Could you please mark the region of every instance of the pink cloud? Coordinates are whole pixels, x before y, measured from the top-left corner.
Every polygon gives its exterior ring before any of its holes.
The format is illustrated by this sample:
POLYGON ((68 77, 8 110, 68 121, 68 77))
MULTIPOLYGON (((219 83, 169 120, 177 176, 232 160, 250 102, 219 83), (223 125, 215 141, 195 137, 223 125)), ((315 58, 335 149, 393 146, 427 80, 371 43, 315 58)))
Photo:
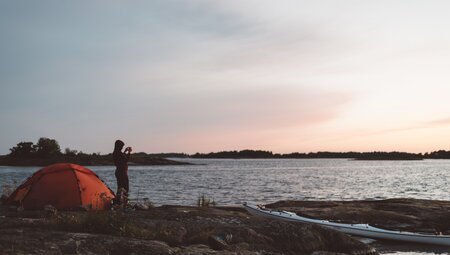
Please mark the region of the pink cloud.
POLYGON ((345 105, 354 99, 351 95, 337 92, 327 92, 310 89, 289 89, 285 87, 276 88, 272 87, 258 90, 235 90, 196 97, 191 101, 184 97, 184 101, 177 103, 177 113, 165 113, 173 117, 166 118, 164 124, 167 128, 153 134, 148 132, 141 137, 148 137, 137 142, 150 151, 185 151, 189 152, 231 149, 240 149, 251 148, 268 149, 272 147, 279 147, 278 140, 285 135, 287 129, 292 136, 292 129, 299 133, 303 129, 335 119, 345 109, 345 105))

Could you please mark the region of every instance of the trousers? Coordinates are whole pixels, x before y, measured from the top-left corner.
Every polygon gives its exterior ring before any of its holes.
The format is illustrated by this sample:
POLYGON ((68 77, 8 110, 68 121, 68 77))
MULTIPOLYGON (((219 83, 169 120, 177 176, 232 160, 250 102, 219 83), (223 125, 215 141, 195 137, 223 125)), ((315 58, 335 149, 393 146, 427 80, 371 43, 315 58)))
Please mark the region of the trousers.
POLYGON ((115 175, 117 180, 117 191, 116 195, 120 195, 119 194, 121 188, 125 189, 125 195, 128 195, 129 189, 129 181, 127 171, 122 171, 118 169, 115 171, 115 175))

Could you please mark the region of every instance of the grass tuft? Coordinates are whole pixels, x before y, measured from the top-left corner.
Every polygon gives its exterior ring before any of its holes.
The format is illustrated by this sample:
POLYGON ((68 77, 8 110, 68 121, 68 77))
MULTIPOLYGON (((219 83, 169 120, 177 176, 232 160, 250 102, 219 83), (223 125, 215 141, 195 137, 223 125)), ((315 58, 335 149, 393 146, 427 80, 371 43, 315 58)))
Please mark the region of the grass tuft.
POLYGON ((204 207, 215 206, 216 204, 216 202, 212 199, 208 198, 203 194, 204 195, 200 195, 197 199, 197 206, 200 207, 204 207))
POLYGON ((4 204, 5 203, 7 198, 17 189, 18 185, 17 181, 13 181, 11 184, 5 183, 7 184, 3 184, 0 196, 0 204, 4 204))
POLYGON ((82 212, 84 213, 79 213, 63 215, 52 219, 53 226, 58 229, 65 231, 77 232, 96 233, 130 237, 144 239, 152 239, 155 237, 155 233, 144 228, 141 228, 131 221, 129 217, 121 213, 115 212, 82 212))

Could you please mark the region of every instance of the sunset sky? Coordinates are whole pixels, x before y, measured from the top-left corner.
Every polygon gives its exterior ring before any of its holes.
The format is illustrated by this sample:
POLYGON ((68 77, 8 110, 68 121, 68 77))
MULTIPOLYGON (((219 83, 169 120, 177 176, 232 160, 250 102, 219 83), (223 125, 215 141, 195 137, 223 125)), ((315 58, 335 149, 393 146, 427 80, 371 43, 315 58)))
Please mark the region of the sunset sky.
POLYGON ((155 152, 204 152, 225 150, 262 149, 276 152, 343 151, 393 151, 424 152, 450 148, 450 1, 381 0, 329 1, 194 0, 190 1, 45 1, 0 1, 0 154, 9 153, 8 149, 21 141, 37 141, 40 136, 57 139, 63 149, 68 147, 86 152, 111 152, 115 139, 119 138, 136 151, 155 152))

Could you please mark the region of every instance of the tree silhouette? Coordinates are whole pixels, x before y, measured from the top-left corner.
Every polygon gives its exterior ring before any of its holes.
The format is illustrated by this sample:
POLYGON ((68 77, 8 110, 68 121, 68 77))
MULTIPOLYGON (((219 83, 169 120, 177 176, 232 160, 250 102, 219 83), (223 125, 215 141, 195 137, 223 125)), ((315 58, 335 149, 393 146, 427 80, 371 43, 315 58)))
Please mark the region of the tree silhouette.
POLYGON ((38 142, 36 146, 36 155, 45 157, 52 156, 56 156, 61 154, 61 150, 59 145, 58 143, 55 139, 51 139, 43 137, 38 140, 38 142))
POLYGON ((13 157, 29 157, 36 153, 36 149, 32 142, 20 142, 15 146, 9 149, 11 151, 9 155, 13 157))

